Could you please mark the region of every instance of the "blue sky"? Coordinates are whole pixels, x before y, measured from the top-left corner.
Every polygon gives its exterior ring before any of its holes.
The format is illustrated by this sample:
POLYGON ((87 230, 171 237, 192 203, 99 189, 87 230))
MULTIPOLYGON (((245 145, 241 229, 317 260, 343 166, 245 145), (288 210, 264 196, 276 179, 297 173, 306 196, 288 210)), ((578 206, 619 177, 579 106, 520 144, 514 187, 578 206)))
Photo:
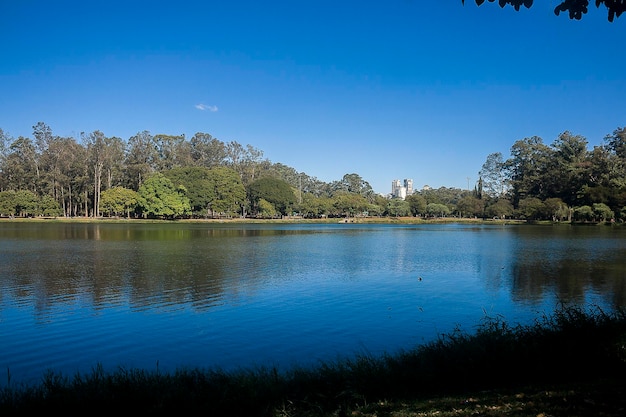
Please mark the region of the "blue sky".
POLYGON ((626 15, 608 23, 605 9, 592 7, 580 22, 552 12, 558 0, 537 1, 532 8, 516 11, 487 2, 480 7, 470 0, 463 7, 460 0, 312 1, 297 0, 265 1, 37 1, 0 1, 0 128, 13 137, 32 137, 32 126, 41 121, 49 125, 56 136, 75 136, 97 130, 126 140, 140 131, 191 136, 200 131, 226 142, 234 141, 260 149, 269 161, 282 163, 323 181, 339 180, 347 173, 359 173, 377 192, 390 193, 392 179, 413 178, 415 186, 473 188, 487 155, 501 151, 506 159, 515 140, 538 135, 549 145, 565 130, 587 137, 590 149, 616 129, 626 125, 626 15))

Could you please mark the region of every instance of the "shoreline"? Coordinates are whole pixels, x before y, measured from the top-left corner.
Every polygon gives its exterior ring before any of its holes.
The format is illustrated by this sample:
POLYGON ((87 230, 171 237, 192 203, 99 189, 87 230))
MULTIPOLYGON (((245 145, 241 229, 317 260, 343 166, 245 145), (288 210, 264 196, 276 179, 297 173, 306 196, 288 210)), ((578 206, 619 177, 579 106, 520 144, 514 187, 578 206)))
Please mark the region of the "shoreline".
POLYGON ((382 218, 376 217, 340 218, 311 219, 296 217, 290 217, 270 219, 236 218, 226 218, 222 219, 210 218, 184 219, 148 219, 113 217, 24 217, 16 217, 12 218, 0 217, 0 223, 19 222, 47 222, 70 223, 188 223, 251 224, 279 224, 300 223, 323 224, 431 224, 453 223, 474 224, 527 224, 525 220, 508 219, 502 220, 471 218, 456 218, 452 217, 427 219, 414 217, 404 217, 382 218))

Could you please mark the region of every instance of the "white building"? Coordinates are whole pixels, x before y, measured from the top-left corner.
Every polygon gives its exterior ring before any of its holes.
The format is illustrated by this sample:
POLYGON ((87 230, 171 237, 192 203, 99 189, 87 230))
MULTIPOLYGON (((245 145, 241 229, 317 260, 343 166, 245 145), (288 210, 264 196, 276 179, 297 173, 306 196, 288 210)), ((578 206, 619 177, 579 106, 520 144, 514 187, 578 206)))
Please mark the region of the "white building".
POLYGON ((413 179, 406 179, 402 182, 397 179, 392 181, 392 187, 391 198, 399 198, 403 200, 409 195, 413 194, 413 179))
POLYGON ((406 195, 412 195, 413 193, 413 180, 411 179, 404 179, 404 186, 406 189, 406 195))

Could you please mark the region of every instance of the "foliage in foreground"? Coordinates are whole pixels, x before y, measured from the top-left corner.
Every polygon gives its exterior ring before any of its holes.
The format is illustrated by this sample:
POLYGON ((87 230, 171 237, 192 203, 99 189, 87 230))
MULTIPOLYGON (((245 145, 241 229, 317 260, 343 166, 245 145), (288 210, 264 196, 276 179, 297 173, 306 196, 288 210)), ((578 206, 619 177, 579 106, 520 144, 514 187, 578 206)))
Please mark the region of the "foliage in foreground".
MULTIPOLYGON (((564 383, 594 386, 605 380, 622 381, 626 365, 626 312, 621 310, 608 313, 599 308, 563 307, 529 325, 509 325, 500 317, 484 319, 473 334, 456 329, 432 342, 398 354, 379 357, 362 356, 321 365, 315 368, 295 368, 284 373, 272 368, 226 372, 221 370, 181 369, 171 374, 124 369, 108 374, 98 367, 89 375, 78 374, 71 378, 48 372, 38 386, 7 386, 0 391, 0 415, 22 415, 40 412, 62 412, 68 415, 123 412, 137 412, 143 415, 200 414, 239 416, 320 415, 426 415, 433 398, 464 395, 489 390, 512 390, 522 387, 541 387, 564 383)), ((470 398, 468 408, 468 415, 476 412, 477 401, 470 398)), ((539 388, 539 396, 549 405, 552 397, 539 388)), ((578 397, 570 392, 556 394, 561 405, 563 396, 578 397)), ((624 382, 611 387, 619 393, 624 393, 624 382)), ((483 398, 492 405, 503 398, 483 398)), ((449 408, 444 399, 436 404, 449 408)), ((504 415, 486 413, 486 408, 481 415, 504 415)), ((532 414, 514 413, 509 415, 538 415, 532 414)))

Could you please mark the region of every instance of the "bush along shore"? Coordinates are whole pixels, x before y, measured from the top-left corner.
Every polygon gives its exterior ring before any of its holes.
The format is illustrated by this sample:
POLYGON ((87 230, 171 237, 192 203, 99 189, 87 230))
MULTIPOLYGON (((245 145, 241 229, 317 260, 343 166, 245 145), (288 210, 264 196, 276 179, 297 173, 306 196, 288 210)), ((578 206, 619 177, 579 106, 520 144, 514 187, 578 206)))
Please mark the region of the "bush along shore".
POLYGON ((529 325, 509 324, 501 317, 485 317, 472 334, 457 328, 433 341, 393 355, 362 356, 326 363, 310 368, 295 368, 284 372, 274 368, 244 369, 228 372, 217 369, 182 369, 170 373, 122 368, 107 374, 97 365, 90 374, 70 377, 48 372, 37 385, 20 385, 7 381, 0 390, 0 416, 61 413, 65 415, 107 415, 124 412, 145 415, 274 416, 539 416, 626 415, 626 311, 619 309, 607 312, 596 306, 588 308, 561 306, 552 313, 540 317, 529 325))

